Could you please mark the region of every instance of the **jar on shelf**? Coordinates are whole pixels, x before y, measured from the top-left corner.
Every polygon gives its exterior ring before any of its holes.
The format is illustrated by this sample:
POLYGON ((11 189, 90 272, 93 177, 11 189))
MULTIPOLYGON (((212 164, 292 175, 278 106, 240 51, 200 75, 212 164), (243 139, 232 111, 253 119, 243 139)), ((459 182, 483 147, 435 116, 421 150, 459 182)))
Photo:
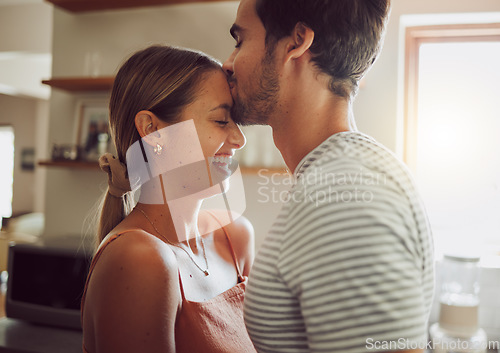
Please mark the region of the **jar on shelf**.
POLYGON ((479 282, 480 274, 479 257, 469 256, 445 255, 441 265, 441 290, 439 296, 440 307, 439 322, 431 326, 430 333, 435 353, 486 353, 487 339, 484 330, 479 327, 479 282))

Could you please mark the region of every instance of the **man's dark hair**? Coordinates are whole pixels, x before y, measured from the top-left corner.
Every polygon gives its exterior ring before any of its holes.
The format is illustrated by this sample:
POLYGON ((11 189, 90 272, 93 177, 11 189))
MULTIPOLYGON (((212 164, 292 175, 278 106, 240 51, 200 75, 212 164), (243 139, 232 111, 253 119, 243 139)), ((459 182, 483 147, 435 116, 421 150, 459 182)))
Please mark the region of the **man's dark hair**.
POLYGON ((356 96, 359 81, 373 64, 378 56, 381 47, 390 6, 390 0, 256 0, 256 11, 266 30, 266 45, 271 51, 276 42, 282 38, 291 34, 296 24, 300 22, 314 31, 315 37, 310 50, 313 56, 312 60, 319 69, 331 77, 329 88, 335 94, 342 97, 356 96))

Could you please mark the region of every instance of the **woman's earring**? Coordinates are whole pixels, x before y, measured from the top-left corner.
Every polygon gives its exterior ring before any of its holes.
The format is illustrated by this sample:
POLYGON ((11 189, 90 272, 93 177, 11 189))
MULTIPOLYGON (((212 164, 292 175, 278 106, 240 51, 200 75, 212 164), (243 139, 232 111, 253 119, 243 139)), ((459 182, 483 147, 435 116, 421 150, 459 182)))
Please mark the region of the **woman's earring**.
POLYGON ((161 155, 163 148, 163 146, 158 143, 157 142, 156 148, 155 146, 153 150, 156 155, 161 155))

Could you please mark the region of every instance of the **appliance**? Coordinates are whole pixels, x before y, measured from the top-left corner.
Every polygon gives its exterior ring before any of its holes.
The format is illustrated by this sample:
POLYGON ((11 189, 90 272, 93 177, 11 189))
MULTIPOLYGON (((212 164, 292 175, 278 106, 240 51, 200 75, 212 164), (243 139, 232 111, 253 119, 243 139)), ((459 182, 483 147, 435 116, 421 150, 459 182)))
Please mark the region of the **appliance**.
POLYGON ((81 329, 80 318, 80 303, 92 256, 88 246, 84 246, 79 236, 76 240, 65 238, 51 239, 40 244, 19 244, 11 243, 8 255, 8 277, 6 301, 6 317, 19 319, 35 323, 77 329, 81 329))

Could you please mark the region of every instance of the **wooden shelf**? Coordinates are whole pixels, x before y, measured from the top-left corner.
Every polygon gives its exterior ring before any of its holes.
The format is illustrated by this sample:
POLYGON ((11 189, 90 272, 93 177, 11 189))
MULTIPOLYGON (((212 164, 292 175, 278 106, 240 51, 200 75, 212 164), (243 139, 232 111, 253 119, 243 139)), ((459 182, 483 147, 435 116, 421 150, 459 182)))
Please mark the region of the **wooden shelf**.
POLYGON ((83 161, 61 160, 57 160, 55 161, 49 160, 45 161, 39 161, 37 165, 48 167, 55 167, 71 169, 97 170, 99 170, 99 166, 97 162, 91 161, 83 161))
POLYGON ((168 5, 204 2, 230 1, 232 0, 45 0, 48 2, 59 8, 75 13, 84 12, 118 9, 140 7, 168 5))
POLYGON ((66 78, 56 78, 42 81, 42 83, 58 89, 64 90, 70 92, 97 91, 107 91, 111 90, 114 81, 114 77, 70 77, 66 78))
POLYGON ((258 174, 265 175, 280 174, 285 175, 290 174, 286 168, 284 167, 278 168, 280 167, 248 167, 242 166, 241 169, 242 174, 258 174))
MULTIPOLYGON (((100 170, 99 166, 97 162, 89 161, 80 161, 62 160, 60 161, 39 161, 37 165, 48 167, 55 167, 71 169, 100 170)), ((241 167, 242 174, 260 174, 264 175, 281 174, 285 175, 289 174, 284 167, 280 168, 272 167, 241 167)))

